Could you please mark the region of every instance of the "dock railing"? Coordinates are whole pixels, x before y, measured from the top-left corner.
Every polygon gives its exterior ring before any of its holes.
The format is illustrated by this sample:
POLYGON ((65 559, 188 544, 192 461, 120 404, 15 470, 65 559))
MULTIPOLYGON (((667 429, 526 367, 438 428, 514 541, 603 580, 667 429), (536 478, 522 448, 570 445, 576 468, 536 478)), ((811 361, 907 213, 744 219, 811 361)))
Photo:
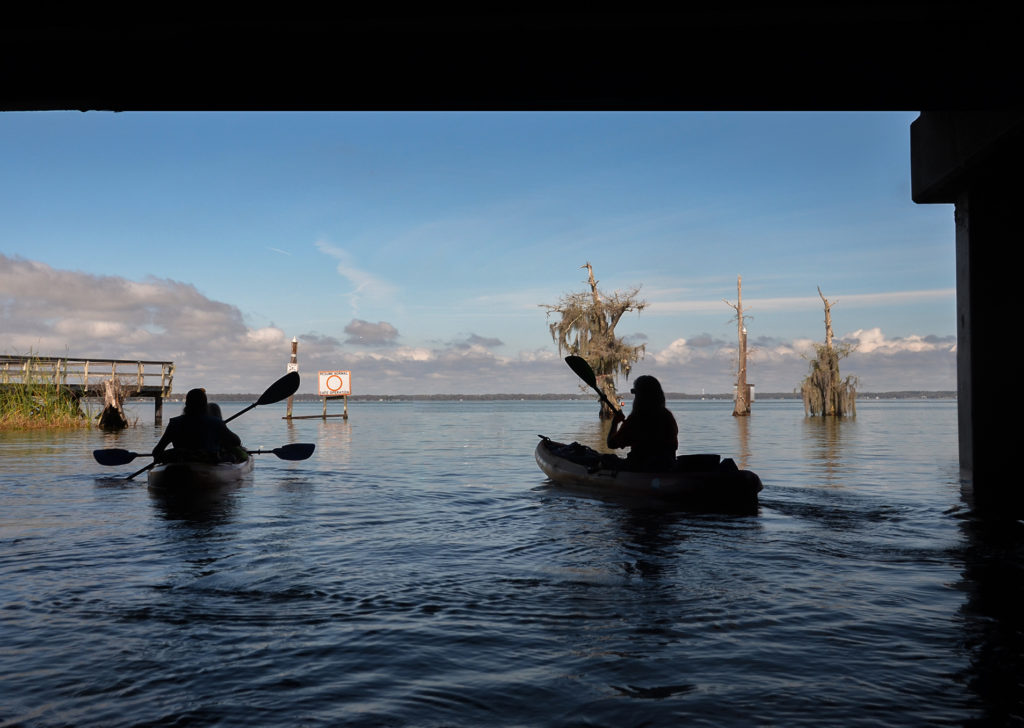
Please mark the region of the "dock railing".
POLYGON ((115 379, 130 397, 154 398, 157 420, 162 414, 162 400, 171 394, 175 363, 167 361, 153 361, 85 358, 0 355, 0 386, 11 387, 39 384, 50 384, 64 388, 77 397, 104 396, 104 383, 115 379))

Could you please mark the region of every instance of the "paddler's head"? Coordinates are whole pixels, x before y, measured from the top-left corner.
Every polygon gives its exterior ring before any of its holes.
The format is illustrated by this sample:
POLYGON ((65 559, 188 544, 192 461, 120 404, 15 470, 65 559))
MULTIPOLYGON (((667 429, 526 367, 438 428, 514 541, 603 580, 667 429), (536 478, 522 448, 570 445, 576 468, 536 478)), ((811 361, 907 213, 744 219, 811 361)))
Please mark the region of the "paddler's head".
POLYGON ((666 402, 665 396, 659 381, 655 377, 648 375, 641 375, 635 379, 631 391, 634 395, 633 410, 651 410, 665 408, 666 402))
POLYGON ((185 414, 206 414, 208 410, 208 403, 205 389, 197 388, 189 391, 186 396, 184 411, 185 414))

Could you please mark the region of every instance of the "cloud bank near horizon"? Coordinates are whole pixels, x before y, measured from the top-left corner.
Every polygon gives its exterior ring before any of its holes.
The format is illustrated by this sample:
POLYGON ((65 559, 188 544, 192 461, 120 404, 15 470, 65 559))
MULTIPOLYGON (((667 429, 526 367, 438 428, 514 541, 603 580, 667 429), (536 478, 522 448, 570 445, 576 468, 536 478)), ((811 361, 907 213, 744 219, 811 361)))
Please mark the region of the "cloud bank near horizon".
MULTIPOLYGON (((214 393, 258 392, 283 373, 289 356, 291 336, 275 326, 249 327, 238 307, 206 297, 191 284, 151 276, 142 281, 56 269, 41 263, 0 253, 0 316, 3 324, 0 351, 9 354, 175 361, 175 392, 202 385, 214 393)), ((315 392, 317 370, 351 369, 354 394, 405 394, 570 393, 580 386, 549 339, 543 313, 538 313, 537 347, 503 355, 501 331, 452 333, 446 340, 405 343, 397 328, 387 321, 370 322, 355 318, 338 325, 338 336, 311 333, 299 334, 299 373, 307 373, 300 392, 315 392)), ((843 373, 858 376, 861 391, 952 390, 956 385, 956 337, 921 334, 889 338, 877 327, 849 332, 841 337, 857 348, 841 365, 843 373)), ((666 391, 692 393, 730 393, 736 370, 734 341, 701 332, 648 352, 632 374, 651 374, 660 378, 666 391)), ((793 391, 805 375, 815 340, 785 340, 762 336, 751 342, 749 378, 760 392, 793 391)))

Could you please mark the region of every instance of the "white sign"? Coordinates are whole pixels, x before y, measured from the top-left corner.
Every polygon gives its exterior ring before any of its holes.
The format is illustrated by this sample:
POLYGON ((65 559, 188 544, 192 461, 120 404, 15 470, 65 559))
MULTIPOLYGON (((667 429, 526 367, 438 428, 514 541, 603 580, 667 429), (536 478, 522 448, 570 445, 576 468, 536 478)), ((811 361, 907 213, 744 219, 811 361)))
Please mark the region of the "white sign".
POLYGON ((298 370, 298 364, 296 363, 288 363, 286 371, 288 372, 286 373, 297 372, 298 370))
POLYGON ((350 371, 319 371, 319 396, 325 397, 351 395, 351 390, 350 371))

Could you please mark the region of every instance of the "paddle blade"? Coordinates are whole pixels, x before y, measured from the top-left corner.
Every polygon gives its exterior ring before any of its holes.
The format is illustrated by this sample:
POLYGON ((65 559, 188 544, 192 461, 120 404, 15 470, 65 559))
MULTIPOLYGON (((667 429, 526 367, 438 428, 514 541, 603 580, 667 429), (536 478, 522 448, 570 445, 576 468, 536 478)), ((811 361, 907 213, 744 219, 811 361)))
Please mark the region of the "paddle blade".
POLYGON ((315 449, 315 444, 309 443, 295 443, 268 450, 248 450, 249 453, 255 455, 272 453, 281 459, 294 461, 307 459, 311 456, 315 449))
POLYGON ((586 383, 592 388, 597 389, 596 375, 590 365, 580 356, 571 355, 565 357, 565 361, 572 370, 586 383))
POLYGON ((598 385, 596 376, 591 366, 582 357, 572 355, 565 357, 565 361, 576 374, 587 384, 597 392, 601 401, 614 411, 619 411, 618 407, 612 403, 598 385))
POLYGON ((300 383, 300 377, 298 372, 294 371, 288 373, 273 384, 266 390, 256 403, 258 405, 265 405, 275 403, 285 399, 296 392, 300 383))
POLYGON ((273 449, 273 453, 280 459, 295 461, 308 459, 315 450, 315 444, 311 443, 295 443, 273 449))
POLYGON ((133 461, 140 454, 122 449, 99 449, 92 452, 95 459, 99 464, 107 466, 118 466, 126 464, 133 461))
POLYGON ((252 404, 224 420, 227 423, 257 406, 276 403, 289 397, 295 393, 299 386, 300 378, 298 372, 289 372, 269 387, 261 396, 258 401, 252 404))

